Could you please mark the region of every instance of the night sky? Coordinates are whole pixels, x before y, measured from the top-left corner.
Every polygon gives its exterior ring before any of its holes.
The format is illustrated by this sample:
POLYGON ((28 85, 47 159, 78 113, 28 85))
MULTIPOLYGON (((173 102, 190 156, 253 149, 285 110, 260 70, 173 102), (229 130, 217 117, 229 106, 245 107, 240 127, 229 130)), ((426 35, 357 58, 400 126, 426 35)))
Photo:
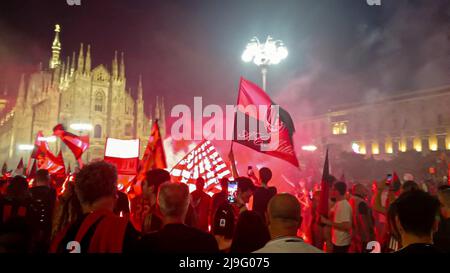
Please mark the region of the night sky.
POLYGON ((286 108, 296 117, 324 111, 333 105, 357 101, 369 101, 383 96, 416 89, 437 86, 450 83, 449 32, 450 28, 450 0, 383 0, 380 7, 367 5, 365 0, 299 0, 295 1, 231 0, 176 1, 168 0, 81 0, 81 6, 69 6, 65 0, 8 0, 0 3, 0 91, 7 87, 11 96, 16 93, 21 73, 35 70, 41 60, 47 66, 55 23, 62 25, 61 39, 64 57, 79 50, 79 43, 91 44, 93 66, 102 63, 110 67, 115 50, 124 51, 126 60, 127 85, 135 90, 139 73, 143 75, 145 95, 148 101, 159 95, 165 95, 168 109, 176 103, 192 104, 194 95, 203 96, 204 103, 233 104, 236 100, 238 80, 241 75, 260 84, 260 73, 255 65, 242 63, 240 57, 247 42, 255 35, 263 39, 269 34, 284 41, 290 52, 288 59, 269 70, 268 90, 274 100, 286 108))

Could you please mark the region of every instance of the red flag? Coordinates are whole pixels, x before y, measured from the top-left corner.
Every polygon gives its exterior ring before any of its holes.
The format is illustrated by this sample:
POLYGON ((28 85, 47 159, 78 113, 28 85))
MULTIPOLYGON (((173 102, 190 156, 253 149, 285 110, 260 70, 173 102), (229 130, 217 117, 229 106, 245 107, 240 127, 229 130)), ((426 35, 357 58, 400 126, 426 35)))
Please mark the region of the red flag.
POLYGON ((46 169, 51 175, 58 176, 65 176, 65 166, 63 157, 61 152, 59 152, 58 156, 55 157, 50 151, 45 157, 41 159, 42 164, 38 162, 38 168, 41 169, 46 169))
POLYGON ((323 172, 321 184, 321 190, 319 200, 319 204, 318 208, 319 214, 323 216, 328 217, 328 213, 329 203, 328 203, 330 196, 330 191, 333 181, 333 179, 329 172, 329 163, 328 150, 327 148, 326 155, 323 170, 323 172))
POLYGON ((2 175, 5 175, 8 171, 7 167, 7 163, 5 161, 2 167, 2 175))
POLYGON ((202 177, 205 179, 205 192, 214 193, 220 191, 220 185, 219 180, 224 177, 231 178, 231 173, 228 167, 223 160, 210 141, 204 141, 190 152, 178 163, 173 168, 170 173, 172 177, 175 181, 186 183, 194 185, 197 178, 202 177))
POLYGON ((235 118, 233 141, 241 144, 260 152, 279 158, 299 167, 299 164, 294 149, 292 136, 295 131, 294 125, 289 113, 274 103, 266 93, 257 85, 241 77, 237 104, 238 108, 235 118))
POLYGON ((23 158, 21 158, 17 166, 15 172, 14 170, 14 175, 24 175, 24 167, 23 158))
POLYGON ((65 166, 61 151, 56 157, 49 148, 47 141, 41 140, 43 136, 42 132, 40 130, 36 137, 35 143, 35 147, 30 158, 27 173, 31 174, 33 169, 33 168, 40 169, 47 169, 52 176, 62 176, 62 173, 65 172, 65 166))
POLYGON ((37 169, 36 160, 33 160, 33 161, 32 165, 30 169, 27 173, 27 178, 29 179, 33 179, 35 178, 37 169))
POLYGON ((59 124, 53 128, 53 133, 54 135, 59 137, 67 146, 72 152, 77 160, 81 158, 82 154, 89 148, 89 136, 78 136, 66 131, 62 124, 59 124))
POLYGON ((107 138, 106 143, 105 149, 104 160, 116 166, 118 175, 118 184, 122 184, 123 188, 127 188, 128 186, 133 180, 137 174, 139 162, 139 153, 140 148, 139 139, 126 140, 110 138, 107 138))
POLYGON ((33 163, 31 162, 36 162, 38 169, 40 164, 40 163, 35 161, 38 161, 38 158, 45 158, 46 155, 50 150, 48 146, 48 142, 40 140, 43 136, 43 135, 42 131, 39 131, 36 136, 34 144, 34 148, 32 152, 28 161, 26 173, 30 173, 33 163))
POLYGON ((159 128, 158 121, 157 119, 153 124, 151 132, 147 146, 141 161, 139 173, 137 181, 141 181, 145 179, 146 172, 152 169, 158 168, 163 169, 167 168, 166 159, 162 139, 159 128))
POLYGON ((43 136, 43 135, 42 131, 39 131, 36 136, 34 147, 33 151, 30 157, 31 159, 35 159, 38 158, 39 155, 43 155, 47 154, 48 151, 50 151, 47 141, 44 141, 40 140, 43 136))
POLYGON ((396 172, 394 170, 392 182, 395 183, 400 183, 400 180, 396 172))

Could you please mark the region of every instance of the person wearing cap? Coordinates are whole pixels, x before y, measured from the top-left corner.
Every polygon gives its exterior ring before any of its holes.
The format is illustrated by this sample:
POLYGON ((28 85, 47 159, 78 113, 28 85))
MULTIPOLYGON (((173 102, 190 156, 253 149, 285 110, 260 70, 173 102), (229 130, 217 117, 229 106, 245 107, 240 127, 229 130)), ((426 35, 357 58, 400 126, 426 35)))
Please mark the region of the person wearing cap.
POLYGON ((269 202, 267 212, 268 222, 268 226, 271 238, 271 240, 262 248, 253 253, 324 253, 320 249, 308 244, 301 238, 297 236, 297 232, 300 226, 302 221, 300 204, 296 197, 288 193, 276 194, 269 202))
POLYGON ((213 234, 218 244, 220 252, 227 253, 229 252, 231 247, 235 224, 234 223, 235 214, 234 216, 234 210, 230 204, 226 203, 221 203, 218 207, 213 217, 211 233, 213 234))

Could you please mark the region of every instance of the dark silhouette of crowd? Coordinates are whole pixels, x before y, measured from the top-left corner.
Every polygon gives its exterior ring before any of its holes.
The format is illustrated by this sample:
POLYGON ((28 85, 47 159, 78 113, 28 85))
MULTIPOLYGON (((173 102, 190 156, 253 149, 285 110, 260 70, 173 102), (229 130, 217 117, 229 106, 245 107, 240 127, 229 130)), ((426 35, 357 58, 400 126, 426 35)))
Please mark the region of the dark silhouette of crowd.
POLYGON ((333 180, 330 190, 328 215, 318 214, 320 188, 307 197, 310 207, 305 208, 300 197, 287 193, 277 193, 277 188, 271 187, 272 171, 266 167, 260 169, 257 177, 236 177, 237 189, 234 196, 230 197, 229 186, 230 182, 226 177, 219 180, 221 191, 211 196, 205 192, 205 179, 200 177, 196 181, 195 190, 191 192, 187 184, 171 181, 171 176, 166 170, 156 169, 147 172, 145 180, 135 186, 140 192, 120 192, 117 187, 118 176, 115 166, 103 161, 97 161, 86 165, 73 176, 67 178, 62 190, 54 188, 50 174, 45 170, 38 170, 32 183, 21 175, 0 179, 0 253, 7 253, 324 253, 356 253, 371 252, 373 243, 379 244, 381 252, 410 253, 450 253, 450 186, 441 186, 435 196, 424 191, 413 181, 398 182, 390 184, 383 180, 374 185, 372 195, 365 185, 357 182, 350 187, 343 181, 333 180), (255 178, 260 186, 254 185, 255 178))

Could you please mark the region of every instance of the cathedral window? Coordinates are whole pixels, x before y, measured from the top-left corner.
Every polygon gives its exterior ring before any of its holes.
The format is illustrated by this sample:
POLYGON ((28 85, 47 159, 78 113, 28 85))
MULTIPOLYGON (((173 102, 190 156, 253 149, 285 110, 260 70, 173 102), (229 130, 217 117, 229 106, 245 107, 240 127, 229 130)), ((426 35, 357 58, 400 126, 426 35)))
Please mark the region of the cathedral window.
POLYGON ((103 93, 99 91, 99 92, 96 93, 95 98, 95 105, 94 107, 96 112, 102 112, 103 110, 104 101, 104 97, 103 93))
POLYGON ((102 130, 101 126, 97 124, 96 126, 95 124, 94 133, 94 138, 101 138, 102 136, 102 130))
POLYGON ((95 80, 100 81, 104 81, 105 79, 103 75, 103 73, 99 73, 97 76, 97 79, 95 80))

